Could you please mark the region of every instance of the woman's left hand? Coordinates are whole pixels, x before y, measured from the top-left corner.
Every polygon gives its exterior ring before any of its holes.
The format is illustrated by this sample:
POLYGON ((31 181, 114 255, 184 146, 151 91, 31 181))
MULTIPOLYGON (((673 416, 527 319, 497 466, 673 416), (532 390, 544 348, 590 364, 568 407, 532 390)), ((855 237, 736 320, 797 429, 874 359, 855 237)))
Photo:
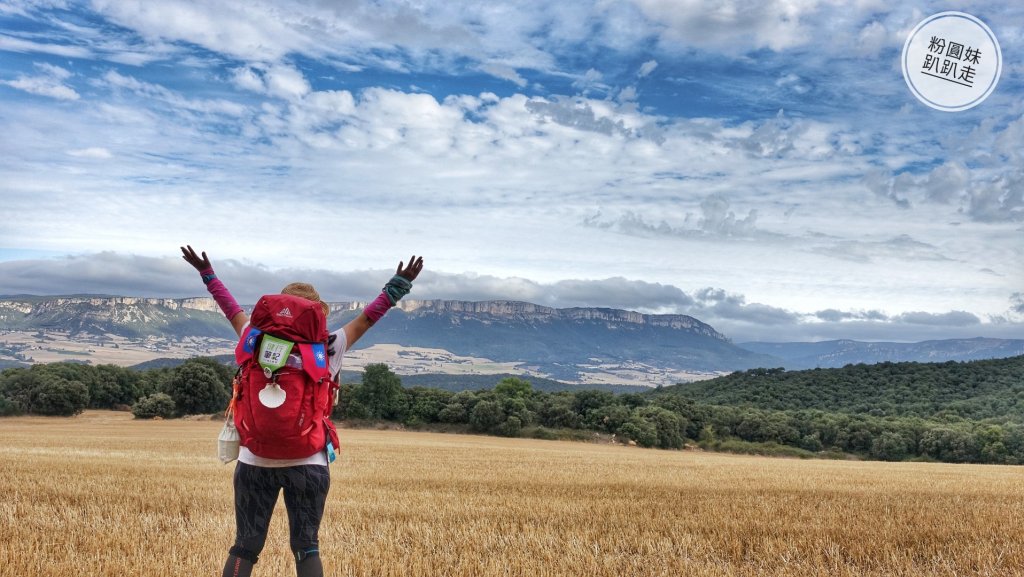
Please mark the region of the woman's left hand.
POLYGON ((409 265, 404 267, 404 263, 401 260, 396 271, 396 275, 400 276, 411 282, 416 279, 416 278, 423 268, 423 261, 422 257, 416 257, 414 254, 409 260, 409 265))
POLYGON ((212 266, 204 250, 200 259, 195 250, 190 245, 186 245, 186 247, 180 247, 183 254, 183 259, 201 273, 204 271, 212 269, 212 266))

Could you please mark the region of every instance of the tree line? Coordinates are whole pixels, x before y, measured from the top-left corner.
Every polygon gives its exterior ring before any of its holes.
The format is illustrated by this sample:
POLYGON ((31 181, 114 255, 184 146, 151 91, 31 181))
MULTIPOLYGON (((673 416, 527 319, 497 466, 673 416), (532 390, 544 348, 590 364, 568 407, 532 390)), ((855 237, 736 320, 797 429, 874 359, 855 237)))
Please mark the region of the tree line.
POLYGON ((688 444, 714 450, 809 457, 816 456, 844 458, 850 455, 880 460, 896 461, 915 459, 965 463, 1024 464, 1024 425, 1009 419, 968 420, 953 414, 930 419, 914 416, 882 416, 825 411, 818 409, 775 410, 752 407, 706 404, 660 389, 639 393, 615 394, 606 391, 584 390, 546 393, 532 389, 529 382, 518 378, 504 378, 491 390, 453 392, 422 387, 402 388, 400 378, 383 365, 368 365, 361 383, 342 385, 343 401, 335 414, 342 419, 392 420, 414 427, 436 424, 462 426, 479 433, 546 438, 586 438, 586 432, 609 435, 621 442, 666 449, 679 449, 688 444))
MULTIPOLYGON (((687 445, 714 450, 808 457, 857 457, 894 461, 916 459, 966 463, 1024 464, 1024 423, 1018 418, 1002 416, 973 419, 948 410, 922 416, 909 411, 839 411, 795 404, 780 408, 763 408, 746 401, 730 405, 699 401, 686 395, 686 386, 623 394, 594 390, 546 392, 535 389, 529 381, 515 377, 502 378, 491 389, 454 391, 419 386, 404 388, 400 377, 383 364, 368 365, 357 382, 342 383, 334 418, 354 422, 393 421, 407 427, 480 433, 515 437, 591 439, 596 436, 646 447, 680 449, 687 445)), ((206 414, 222 412, 229 398, 233 368, 211 359, 196 358, 176 367, 135 371, 110 365, 95 366, 61 363, 6 370, 0 373, 0 414, 74 415, 86 408, 130 408, 137 418, 169 418, 186 414, 206 414)), ((779 379, 781 370, 759 369, 725 378, 779 379)), ((1016 400, 1020 394, 1013 384, 1004 390, 1016 400)), ((983 388, 986 399, 996 394, 991 387, 983 388)))
POLYGON ((130 410, 139 418, 169 418, 190 414, 206 414, 223 411, 229 398, 234 369, 211 358, 193 358, 176 367, 165 367, 138 371, 113 365, 91 365, 76 363, 37 364, 27 368, 10 368, 0 372, 0 415, 32 414, 54 416, 73 416, 88 408, 130 410))
POLYGON ((760 368, 737 372, 715 379, 665 387, 665 394, 676 394, 707 404, 754 407, 763 409, 784 410, 814 409, 842 413, 942 419, 951 416, 972 420, 1003 418, 1024 422, 1024 356, 963 362, 950 361, 938 363, 886 362, 875 364, 853 364, 840 368, 790 371, 760 368))

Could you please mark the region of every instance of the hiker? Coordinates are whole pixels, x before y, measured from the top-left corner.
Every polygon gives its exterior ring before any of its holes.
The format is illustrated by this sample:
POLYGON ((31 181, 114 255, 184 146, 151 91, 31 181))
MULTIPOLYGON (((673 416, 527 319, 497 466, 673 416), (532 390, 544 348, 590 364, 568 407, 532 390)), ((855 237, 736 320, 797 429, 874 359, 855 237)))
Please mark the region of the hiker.
MULTIPOLYGON (((223 577, 249 577, 264 546, 272 513, 279 494, 283 490, 289 524, 290 546, 295 556, 297 577, 318 577, 324 575, 319 553, 318 532, 330 483, 328 463, 334 458, 336 435, 329 420, 330 402, 323 423, 330 431, 319 431, 318 444, 314 453, 298 458, 270 458, 265 455, 278 455, 256 442, 247 442, 244 432, 233 479, 236 523, 236 536, 223 570, 223 577)), ((286 346, 301 350, 300 356, 293 352, 280 361, 280 366, 306 366, 307 371, 315 371, 314 364, 330 378, 332 397, 340 380, 341 360, 344 353, 401 298, 411 290, 411 284, 422 270, 423 259, 414 255, 407 266, 401 261, 394 276, 385 286, 380 295, 353 320, 329 334, 328 342, 286 346), (328 359, 327 363, 321 363, 325 347, 328 359)), ((254 327, 249 327, 250 319, 215 273, 205 251, 199 256, 191 246, 181 247, 184 260, 194 267, 240 339, 236 352, 236 360, 253 355, 253 342, 267 342, 269 333, 263 335, 254 327)), ((321 322, 330 310, 312 286, 305 283, 292 283, 283 288, 281 295, 263 297, 254 310, 253 324, 258 324, 256 316, 263 301, 270 301, 277 297, 294 305, 280 312, 313 304, 322 311, 321 322)), ((273 381, 257 397, 266 406, 277 407, 285 396, 273 381)), ((256 371, 265 370, 269 379, 272 370, 255 366, 256 371)), ((239 398, 237 389, 233 395, 232 407, 239 398)))

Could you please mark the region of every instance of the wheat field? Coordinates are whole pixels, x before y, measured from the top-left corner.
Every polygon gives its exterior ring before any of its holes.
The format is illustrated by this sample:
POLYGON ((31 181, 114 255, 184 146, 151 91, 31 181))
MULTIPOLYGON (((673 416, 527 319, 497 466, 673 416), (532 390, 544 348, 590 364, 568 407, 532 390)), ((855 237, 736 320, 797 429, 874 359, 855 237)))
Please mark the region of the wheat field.
MULTIPOLYGON (((408 576, 683 576, 1024 575, 1024 469, 1010 467, 789 460, 639 449, 635 447, 391 431, 344 430, 342 454, 332 468, 332 488, 320 537, 326 575, 373 577, 408 576)), ((66 419, 28 417, 0 419, 0 575, 24 576, 218 575, 233 535, 230 466, 215 459, 215 440, 220 424, 212 421, 135 421, 127 414, 97 411, 66 419)), ((256 575, 294 575, 287 545, 287 520, 280 502, 256 575)))

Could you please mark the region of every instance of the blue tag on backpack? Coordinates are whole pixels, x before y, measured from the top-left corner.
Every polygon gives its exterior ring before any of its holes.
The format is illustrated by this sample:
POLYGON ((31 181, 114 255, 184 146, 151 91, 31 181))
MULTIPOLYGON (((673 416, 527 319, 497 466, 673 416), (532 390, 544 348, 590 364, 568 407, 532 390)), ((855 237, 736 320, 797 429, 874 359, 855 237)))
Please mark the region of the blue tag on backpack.
POLYGON ((333 463, 336 459, 336 453, 332 443, 329 439, 326 446, 326 452, 329 463, 333 463))

